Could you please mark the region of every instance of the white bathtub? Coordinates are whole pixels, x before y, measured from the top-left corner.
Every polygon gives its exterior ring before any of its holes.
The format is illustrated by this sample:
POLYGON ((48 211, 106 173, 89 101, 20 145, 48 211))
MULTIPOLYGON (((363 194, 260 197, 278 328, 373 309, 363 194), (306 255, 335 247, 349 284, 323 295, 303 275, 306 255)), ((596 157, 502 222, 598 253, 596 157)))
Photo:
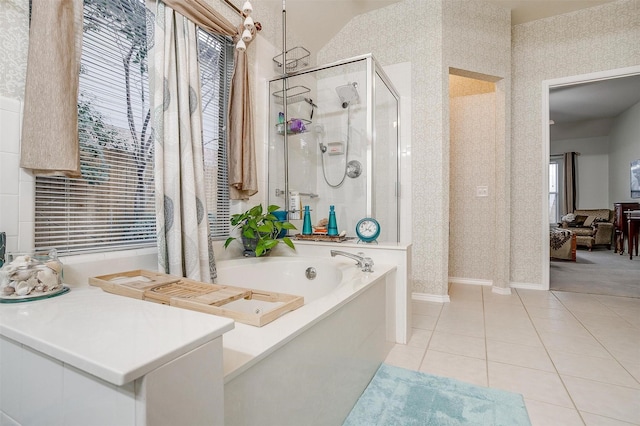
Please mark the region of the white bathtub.
POLYGON ((224 261, 218 263, 218 283, 305 296, 305 305, 262 327, 257 327, 236 323, 236 328, 223 336, 223 355, 225 379, 225 425, 340 425, 391 348, 395 326, 393 308, 394 303, 395 266, 375 265, 373 273, 364 273, 357 268, 353 260, 341 257, 331 258, 327 249, 327 258, 277 257, 224 261), (305 269, 314 267, 318 275, 312 281, 306 278, 305 269))

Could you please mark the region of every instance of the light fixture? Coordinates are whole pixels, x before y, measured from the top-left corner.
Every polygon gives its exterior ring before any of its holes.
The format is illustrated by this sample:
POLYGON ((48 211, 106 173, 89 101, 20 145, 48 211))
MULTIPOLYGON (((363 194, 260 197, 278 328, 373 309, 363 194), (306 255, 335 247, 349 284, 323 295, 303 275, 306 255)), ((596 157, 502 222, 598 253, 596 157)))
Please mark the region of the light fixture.
POLYGON ((246 46, 245 42, 241 39, 237 42, 236 47, 236 49, 241 52, 247 51, 246 50, 246 46))
POLYGON ((244 22, 244 27, 249 30, 251 30, 254 26, 254 22, 251 16, 247 16, 244 22))
POLYGON ((251 1, 245 1, 244 5, 243 6, 243 13, 247 15, 248 15, 253 12, 253 8, 250 2, 251 1))
POLYGON ((251 41, 252 39, 252 35, 250 30, 245 28, 242 34, 242 35, 241 39, 245 42, 247 43, 251 41))

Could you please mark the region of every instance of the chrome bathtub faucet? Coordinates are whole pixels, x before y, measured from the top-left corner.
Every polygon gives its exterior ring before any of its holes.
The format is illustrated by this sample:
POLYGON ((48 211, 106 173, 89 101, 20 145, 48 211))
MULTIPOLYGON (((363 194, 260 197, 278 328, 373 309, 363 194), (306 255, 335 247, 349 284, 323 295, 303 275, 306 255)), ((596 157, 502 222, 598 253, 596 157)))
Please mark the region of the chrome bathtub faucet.
POLYGON ((338 255, 347 257, 357 261, 357 265, 356 266, 360 267, 363 272, 373 272, 372 268, 374 264, 373 259, 366 257, 364 253, 360 252, 356 255, 351 253, 335 250, 330 251, 332 258, 338 255))

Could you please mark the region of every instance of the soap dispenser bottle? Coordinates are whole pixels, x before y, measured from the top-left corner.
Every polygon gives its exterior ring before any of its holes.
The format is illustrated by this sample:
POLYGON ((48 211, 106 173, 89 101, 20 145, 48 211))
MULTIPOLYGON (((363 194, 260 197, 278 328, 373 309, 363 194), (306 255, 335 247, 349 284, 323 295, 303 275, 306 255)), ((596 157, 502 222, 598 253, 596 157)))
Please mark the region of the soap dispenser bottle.
POLYGON ((304 209, 304 215, 302 233, 304 235, 311 235, 312 233, 312 229, 310 213, 309 206, 305 204, 304 209))
POLYGON ((332 236, 336 236, 339 234, 336 219, 335 213, 333 205, 330 205, 329 219, 328 220, 327 235, 332 236))

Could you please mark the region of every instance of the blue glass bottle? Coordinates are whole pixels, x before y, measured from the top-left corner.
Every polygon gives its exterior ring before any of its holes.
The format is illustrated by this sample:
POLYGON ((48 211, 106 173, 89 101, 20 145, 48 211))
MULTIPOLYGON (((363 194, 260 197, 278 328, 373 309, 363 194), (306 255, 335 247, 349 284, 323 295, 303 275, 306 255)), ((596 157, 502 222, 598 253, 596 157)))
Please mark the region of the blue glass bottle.
POLYGON ((330 205, 329 219, 328 220, 327 235, 332 236, 336 236, 339 234, 336 219, 335 213, 333 205, 330 205))
POLYGON ((305 235, 311 235, 313 231, 312 230, 312 229, 309 206, 305 204, 304 208, 304 212, 303 225, 302 234, 305 235))

